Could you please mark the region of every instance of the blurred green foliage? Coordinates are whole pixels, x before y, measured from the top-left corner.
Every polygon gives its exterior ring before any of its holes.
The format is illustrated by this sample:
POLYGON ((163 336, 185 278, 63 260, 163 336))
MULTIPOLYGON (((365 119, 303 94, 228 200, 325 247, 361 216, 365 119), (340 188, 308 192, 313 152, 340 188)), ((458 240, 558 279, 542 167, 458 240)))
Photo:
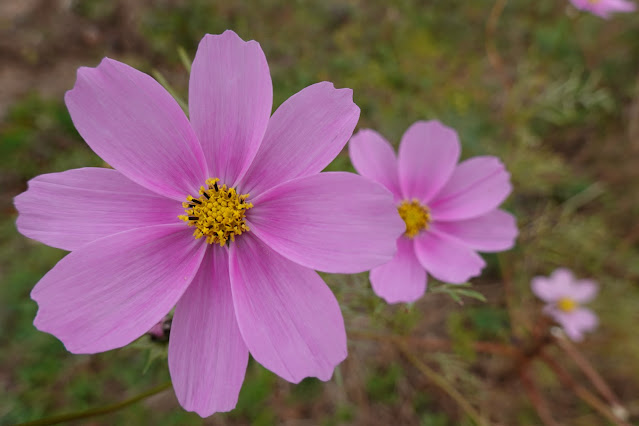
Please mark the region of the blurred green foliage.
MULTIPOLYGON (((431 280, 430 289, 443 289, 410 306, 390 306, 373 295, 365 273, 352 276, 323 275, 340 300, 348 330, 367 328, 381 333, 437 335, 452 339, 455 353, 426 353, 428 360, 472 402, 485 408, 505 424, 539 424, 539 420, 519 391, 505 391, 499 404, 489 401, 491 392, 500 392, 470 344, 477 339, 502 342, 525 338, 541 314, 529 288, 530 279, 564 265, 601 283, 601 294, 592 306, 601 317, 601 327, 582 348, 627 401, 639 395, 639 341, 633 325, 639 321, 639 249, 636 222, 639 211, 639 174, 636 168, 638 135, 629 133, 633 103, 637 101, 636 73, 639 60, 639 22, 634 14, 607 21, 573 11, 564 0, 508 1, 494 39, 505 68, 496 71, 487 57, 485 26, 493 1, 482 1, 314 2, 262 0, 251 2, 170 1, 118 2, 91 0, 72 2, 71 12, 86 26, 70 29, 80 40, 87 29, 105 32, 84 54, 88 66, 103 54, 124 60, 148 72, 158 69, 181 95, 187 94, 188 76, 180 60, 179 47, 192 59, 202 35, 232 29, 245 39, 257 39, 266 53, 273 79, 275 107, 303 87, 324 79, 354 90, 355 100, 362 110, 359 128, 374 127, 396 146, 404 130, 416 120, 438 119, 459 130, 464 156, 498 155, 510 170, 515 190, 505 206, 518 217, 521 232, 516 249, 506 254, 485 256, 489 265, 472 289, 486 296, 487 304, 431 280), (121 38, 139 40, 133 49, 112 41, 121 38), (450 299, 462 295, 463 307, 450 299), (513 288, 505 295, 504 281, 513 288)), ((34 91, 14 101, 0 122, 0 175, 3 218, 0 224, 0 362, 1 368, 0 425, 116 402, 169 379, 164 359, 149 362, 149 354, 165 354, 166 347, 142 337, 136 346, 93 356, 70 355, 54 337, 39 332, 31 325, 37 308, 28 296, 31 288, 65 253, 26 239, 16 232, 10 199, 26 188, 26 181, 39 174, 79 167, 105 165, 80 141, 61 98, 34 91)), ((252 361, 235 411, 215 416, 221 424, 273 425, 286 419, 311 417, 316 424, 351 424, 365 418, 367 403, 374 404, 378 421, 395 421, 397 411, 415 424, 438 426, 461 424, 463 416, 440 398, 392 354, 356 341, 350 347, 352 356, 364 363, 357 393, 357 374, 344 368, 344 382, 325 384, 310 378, 293 387, 252 361), (339 399, 325 390, 329 386, 351 396, 350 400, 339 399), (334 411, 312 409, 319 402, 334 411), (415 389, 406 402, 406 385, 415 389)), ((170 392, 94 421, 98 424, 201 424, 199 416, 176 409, 174 398, 170 392)), ((568 424, 587 409, 564 396, 556 399, 558 418, 568 424)), ((562 395, 562 389, 547 371, 540 371, 540 381, 550 396, 562 395)), ((327 169, 353 171, 345 151, 327 169)))

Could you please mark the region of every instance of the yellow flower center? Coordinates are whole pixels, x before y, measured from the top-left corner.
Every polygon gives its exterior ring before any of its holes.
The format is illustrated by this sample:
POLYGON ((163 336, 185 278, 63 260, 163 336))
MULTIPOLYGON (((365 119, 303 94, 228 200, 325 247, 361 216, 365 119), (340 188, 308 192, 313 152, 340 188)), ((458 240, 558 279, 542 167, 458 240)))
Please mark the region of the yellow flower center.
POLYGON ((567 313, 571 312, 577 308, 578 304, 572 299, 565 297, 560 299, 559 299, 556 304, 557 304, 557 308, 562 311, 567 313))
POLYGON ((397 207, 400 217, 404 220, 406 227, 405 235, 412 239, 421 231, 428 229, 431 218, 428 207, 424 206, 414 199, 411 201, 404 201, 397 207))
POLYGON ((207 187, 200 187, 198 199, 188 194, 186 202, 182 204, 186 214, 178 217, 189 225, 196 228, 193 234, 196 239, 205 237, 208 244, 219 244, 224 247, 228 240, 234 241, 235 237, 250 230, 245 221, 245 212, 254 205, 245 201, 249 196, 249 194, 238 195, 234 187, 229 189, 226 185, 218 186, 218 178, 206 180, 207 187))

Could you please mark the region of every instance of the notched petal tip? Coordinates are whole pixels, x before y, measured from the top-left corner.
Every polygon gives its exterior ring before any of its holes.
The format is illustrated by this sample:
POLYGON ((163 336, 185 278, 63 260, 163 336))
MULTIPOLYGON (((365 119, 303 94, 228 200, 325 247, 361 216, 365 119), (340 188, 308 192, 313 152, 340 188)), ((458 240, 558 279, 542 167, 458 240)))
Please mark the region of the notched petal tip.
MULTIPOLYGON (((212 408, 203 408, 195 404, 189 404, 185 401, 183 401, 178 398, 178 401, 183 409, 187 411, 195 413, 202 418, 207 418, 217 413, 226 413, 231 411, 235 409, 237 404, 238 399, 236 398, 234 402, 228 404, 223 406, 212 408)), ((176 395, 177 398, 177 392, 176 395)))
POLYGON ((322 81, 314 84, 308 87, 316 86, 314 87, 320 87, 324 90, 331 91, 336 98, 340 98, 341 97, 346 98, 352 102, 359 111, 359 107, 354 103, 354 91, 350 88, 339 88, 335 87, 334 83, 327 81, 322 81))
POLYGON ((248 45, 253 47, 257 47, 262 51, 260 43, 254 40, 245 40, 232 30, 228 29, 221 34, 212 34, 208 33, 204 35, 199 44, 200 47, 211 42, 216 43, 216 42, 225 40, 240 44, 248 45))

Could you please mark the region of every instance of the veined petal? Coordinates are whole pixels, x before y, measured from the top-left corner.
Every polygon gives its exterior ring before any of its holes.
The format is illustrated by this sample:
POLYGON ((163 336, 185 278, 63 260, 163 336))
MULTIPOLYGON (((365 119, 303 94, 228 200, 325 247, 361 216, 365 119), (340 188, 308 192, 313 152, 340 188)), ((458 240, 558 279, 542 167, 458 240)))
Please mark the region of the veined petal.
POLYGON ((180 403, 186 410, 196 412, 203 417, 207 417, 216 412, 224 412, 232 410, 236 405, 248 362, 248 350, 239 331, 232 300, 227 249, 215 245, 208 250, 195 278, 176 306, 170 337, 168 362, 174 389, 180 403))
POLYGON ((239 327, 245 342, 254 358, 262 365, 290 382, 297 383, 306 377, 313 376, 325 381, 331 378, 334 368, 347 356, 346 337, 343 319, 337 301, 329 288, 315 272, 290 261, 273 251, 249 233, 238 238, 230 247, 230 272, 234 304, 239 327))
POLYGON ((497 208, 507 197, 512 189, 509 179, 510 175, 498 158, 489 156, 473 157, 463 162, 458 165, 450 179, 429 205, 434 220, 441 221, 453 221, 474 218, 487 213, 497 208))
POLYGON ((448 180, 452 174, 459 159, 461 147, 456 131, 442 124, 437 120, 431 121, 418 121, 406 130, 402 138, 399 149, 399 178, 405 199, 416 199, 426 204, 435 196, 448 180))
POLYGON ((322 82, 307 87, 291 97, 278 108, 271 118, 262 143, 253 162, 239 185, 242 193, 250 193, 255 196, 281 183, 294 178, 317 174, 327 166, 343 148, 351 136, 359 117, 360 109, 353 103, 352 89, 335 89, 332 83, 322 82))
POLYGON ((192 237, 190 231, 181 224, 139 228, 105 237, 83 246, 69 254, 42 278, 32 291, 31 296, 38 304, 39 308, 34 324, 39 330, 52 334, 62 341, 69 352, 77 353, 96 353, 124 346, 148 331, 170 311, 191 282, 199 267, 206 245, 192 237))
POLYGON ((361 272, 389 261, 396 252, 395 240, 405 231, 405 225, 398 214, 390 192, 378 184, 355 174, 342 172, 330 172, 291 180, 251 200, 255 207, 246 213, 252 232, 273 249, 290 260, 310 268, 333 273, 350 273, 361 272))
POLYGON ((184 213, 180 203, 152 192, 127 178, 117 171, 104 168, 82 168, 63 172, 41 175, 29 181, 29 189, 15 198, 15 206, 18 211, 17 228, 22 234, 51 246, 71 251, 105 236, 136 228, 162 224, 178 223, 177 215, 184 213))
POLYGON ((431 229, 422 233, 414 239, 415 252, 419 261, 429 274, 443 282, 455 284, 460 284, 480 274, 485 265, 484 260, 473 250, 455 239, 431 229))
POLYGON ((509 249, 513 247, 518 233, 516 221, 513 215, 502 210, 495 210, 478 217, 464 220, 445 222, 434 222, 431 226, 439 231, 444 233, 457 239, 472 249, 485 252, 496 252, 509 249))
POLYGON ((358 173, 381 184, 391 191, 397 200, 402 198, 402 192, 399 183, 397 160, 392 147, 379 133, 369 129, 363 129, 354 135, 349 142, 349 153, 351 161, 358 173))
POLYGON ((66 93, 65 100, 75 127, 90 147, 104 160, 128 178, 154 192, 181 201, 200 186, 208 176, 207 169, 201 147, 185 115, 177 103, 161 85, 148 75, 115 60, 106 58, 95 68, 80 67, 74 88, 66 93))
POLYGON ((371 270, 370 275, 370 279, 374 292, 389 303, 396 303, 403 302, 408 303, 413 302, 423 296, 426 290, 427 280, 427 275, 425 270, 416 257, 412 241, 401 236, 397 241, 398 250, 394 258, 389 262, 371 270))
POLYGON ((267 127, 272 107, 272 83, 268 65, 264 54, 259 44, 255 41, 244 42, 234 31, 227 30, 221 35, 206 35, 200 42, 192 67, 189 85, 189 107, 191 123, 202 145, 211 175, 232 186, 248 167, 259 147, 267 127))

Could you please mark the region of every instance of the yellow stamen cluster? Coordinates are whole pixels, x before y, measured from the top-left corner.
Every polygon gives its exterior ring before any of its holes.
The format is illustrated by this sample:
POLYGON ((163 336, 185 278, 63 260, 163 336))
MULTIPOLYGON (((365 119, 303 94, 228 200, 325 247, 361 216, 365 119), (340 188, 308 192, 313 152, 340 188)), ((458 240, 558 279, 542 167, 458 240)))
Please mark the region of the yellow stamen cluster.
POLYGON ((423 205, 418 200, 414 199, 411 201, 404 201, 397 207, 400 217, 405 221, 406 227, 405 236, 412 239, 420 232, 428 229, 431 218, 429 208, 423 205))
POLYGON ((229 189, 226 185, 218 186, 219 178, 213 178, 206 181, 207 188, 200 187, 198 199, 188 194, 186 202, 182 204, 185 210, 186 215, 180 215, 179 218, 196 228, 193 234, 196 239, 205 237, 208 244, 219 244, 224 247, 228 240, 234 241, 235 237, 250 230, 245 221, 245 212, 254 206, 246 201, 250 194, 238 195, 234 187, 229 189))
POLYGON ((578 306, 577 302, 570 298, 565 297, 560 299, 556 302, 556 304, 558 309, 564 312, 568 313, 574 311, 578 306))

